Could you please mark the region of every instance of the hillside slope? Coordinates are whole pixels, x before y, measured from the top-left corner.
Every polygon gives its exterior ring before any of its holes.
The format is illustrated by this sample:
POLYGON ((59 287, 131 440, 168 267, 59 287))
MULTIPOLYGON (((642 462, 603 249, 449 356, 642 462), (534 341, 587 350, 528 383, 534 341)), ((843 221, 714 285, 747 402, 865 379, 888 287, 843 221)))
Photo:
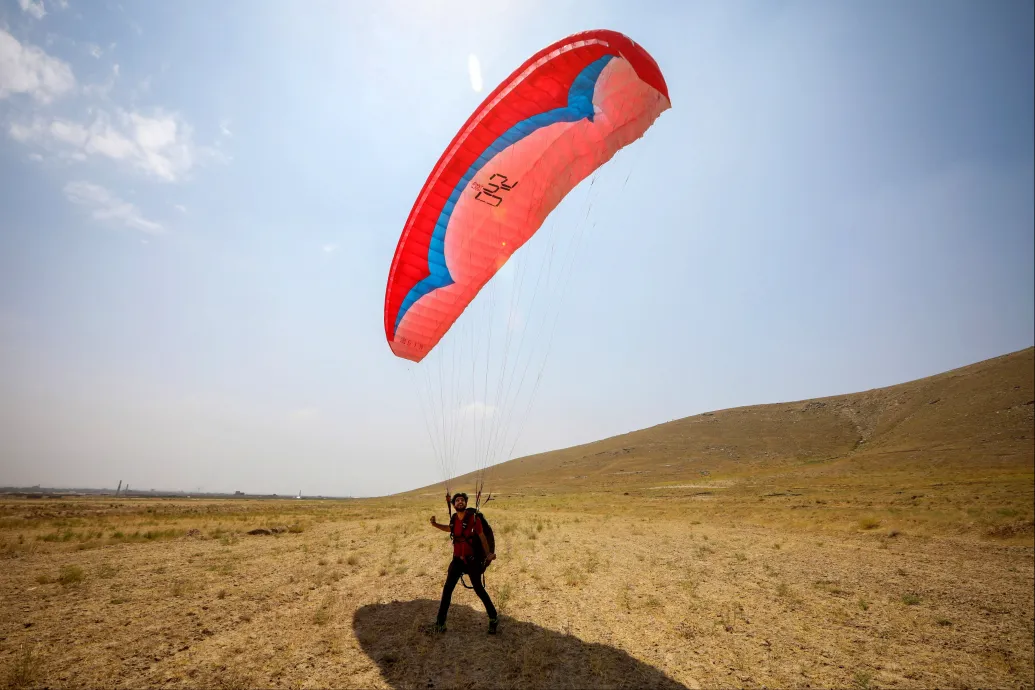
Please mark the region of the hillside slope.
MULTIPOLYGON (((738 483, 797 478, 803 481, 825 477, 848 481, 857 473, 937 473, 939 477, 1006 474, 1031 476, 1035 459, 1033 404, 1035 393, 1035 347, 1027 349, 915 381, 853 394, 785 403, 743 407, 705 413, 583 445, 504 462, 492 469, 491 484, 493 491, 605 489, 664 486, 724 479, 738 483)), ((473 485, 474 475, 465 475, 451 482, 456 486, 473 485)), ((406 493, 424 493, 430 487, 406 493)))

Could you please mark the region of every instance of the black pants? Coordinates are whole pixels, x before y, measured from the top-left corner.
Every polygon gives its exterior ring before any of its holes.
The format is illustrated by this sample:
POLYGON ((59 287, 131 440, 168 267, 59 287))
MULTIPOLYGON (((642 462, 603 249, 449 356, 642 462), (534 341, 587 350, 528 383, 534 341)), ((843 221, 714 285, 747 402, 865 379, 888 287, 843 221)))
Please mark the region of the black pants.
POLYGON ((462 559, 454 557, 449 566, 436 623, 440 625, 445 625, 447 614, 453 591, 462 574, 468 574, 475 592, 482 602, 490 619, 497 619, 497 612, 488 594, 482 585, 481 576, 483 570, 476 567, 471 567, 462 559))

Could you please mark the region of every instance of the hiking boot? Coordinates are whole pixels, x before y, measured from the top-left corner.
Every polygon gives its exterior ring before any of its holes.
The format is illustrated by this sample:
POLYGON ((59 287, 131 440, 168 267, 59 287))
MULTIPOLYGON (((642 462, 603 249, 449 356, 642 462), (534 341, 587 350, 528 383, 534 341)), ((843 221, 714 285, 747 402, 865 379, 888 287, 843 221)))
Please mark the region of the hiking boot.
POLYGON ((498 622, 498 618, 492 618, 489 620, 488 635, 495 635, 497 632, 498 622))

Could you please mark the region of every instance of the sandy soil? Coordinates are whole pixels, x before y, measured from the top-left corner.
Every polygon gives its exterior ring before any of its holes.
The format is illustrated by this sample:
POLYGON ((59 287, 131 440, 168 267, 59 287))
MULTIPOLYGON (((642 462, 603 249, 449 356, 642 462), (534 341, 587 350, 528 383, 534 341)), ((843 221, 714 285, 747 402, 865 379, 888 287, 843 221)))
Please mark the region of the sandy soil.
MULTIPOLYGON (((446 634, 429 633, 451 548, 445 535, 427 525, 428 501, 322 504, 286 517, 244 512, 211 518, 189 514, 166 516, 188 534, 117 543, 39 541, 22 528, 24 549, 14 549, 16 518, 7 518, 0 595, 0 678, 10 686, 89 687, 153 686, 446 688, 451 687, 1033 687, 1034 562, 1031 542, 922 537, 859 529, 828 533, 703 521, 699 512, 637 510, 634 496, 621 507, 566 508, 556 496, 550 502, 490 503, 501 559, 487 572, 488 588, 504 615, 499 636, 487 636, 485 612, 472 592, 457 588, 446 634), (244 531, 293 519, 301 532, 249 537, 244 531)), ((108 517, 101 534, 139 519, 144 501, 124 516, 108 517)))

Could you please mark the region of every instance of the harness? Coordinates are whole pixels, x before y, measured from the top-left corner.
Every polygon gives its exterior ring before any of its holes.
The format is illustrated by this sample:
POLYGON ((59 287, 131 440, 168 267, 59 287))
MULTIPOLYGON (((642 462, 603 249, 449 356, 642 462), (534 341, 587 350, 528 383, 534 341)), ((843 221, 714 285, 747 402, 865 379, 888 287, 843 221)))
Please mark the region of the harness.
MULTIPOLYGON (((478 508, 481 502, 481 487, 479 487, 476 496, 475 507, 473 511, 468 508, 465 512, 465 517, 461 524, 461 538, 469 544, 473 552, 477 550, 473 532, 470 536, 463 536, 467 530, 468 519, 473 520, 480 515, 478 508)), ((449 491, 447 486, 446 495, 447 509, 449 516, 450 537, 451 543, 455 542, 454 526, 458 513, 454 513, 449 491)), ((481 569, 477 574, 484 589, 485 581, 484 575, 487 567, 483 562, 481 569)), ((473 586, 468 586, 462 573, 459 581, 466 589, 474 589, 473 586)), ((491 491, 485 501, 487 503, 492 500, 491 491)))
MULTIPOLYGON (((453 544, 458 540, 465 542, 471 547, 472 552, 477 552, 476 544, 477 536, 473 531, 474 520, 478 518, 478 513, 467 508, 464 519, 461 522, 461 531, 459 537, 455 533, 455 524, 459 514, 455 513, 451 514, 449 523, 450 529, 450 539, 453 544), (471 534, 467 534, 469 522, 472 526, 471 534)), ((483 588, 485 584, 484 575, 486 569, 482 566, 477 573, 471 573, 472 579, 478 577, 483 588)), ((464 574, 461 574, 460 581, 463 586, 468 589, 474 589, 473 585, 469 587, 464 578, 464 574)), ((472 555, 464 559, 469 566, 473 564, 474 556, 472 555)))

